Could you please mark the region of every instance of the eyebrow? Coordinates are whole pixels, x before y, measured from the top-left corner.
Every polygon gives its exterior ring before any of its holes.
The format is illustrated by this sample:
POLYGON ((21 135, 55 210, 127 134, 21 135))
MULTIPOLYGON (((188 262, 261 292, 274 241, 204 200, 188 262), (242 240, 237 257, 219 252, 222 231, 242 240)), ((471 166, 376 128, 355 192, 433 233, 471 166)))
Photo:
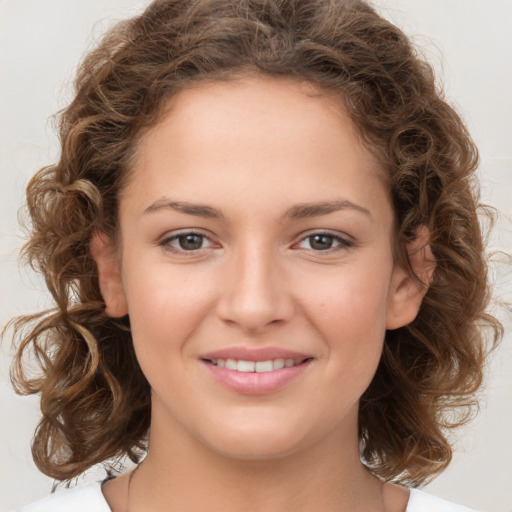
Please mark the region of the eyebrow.
MULTIPOLYGON (((314 217, 348 209, 360 212, 372 217, 369 210, 348 200, 334 200, 312 203, 301 203, 294 205, 288 209, 282 217, 282 220, 291 219, 300 219, 314 217)), ((173 201, 164 198, 157 201, 144 210, 144 214, 155 212, 164 209, 172 209, 190 215, 208 218, 221 219, 225 218, 224 214, 220 210, 204 204, 197 204, 179 201, 173 201)))
POLYGON ((207 205, 190 203, 179 201, 173 201, 166 199, 160 199, 145 209, 144 214, 158 211, 164 209, 171 209, 190 215, 209 218, 221 219, 225 217, 222 212, 214 208, 207 205))
POLYGON ((283 215, 283 220, 288 218, 293 219, 299 219, 325 215, 334 212, 348 209, 357 211, 365 214, 372 218, 371 214, 369 210, 359 205, 347 200, 335 200, 331 201, 327 201, 315 203, 301 203, 293 206, 283 215))

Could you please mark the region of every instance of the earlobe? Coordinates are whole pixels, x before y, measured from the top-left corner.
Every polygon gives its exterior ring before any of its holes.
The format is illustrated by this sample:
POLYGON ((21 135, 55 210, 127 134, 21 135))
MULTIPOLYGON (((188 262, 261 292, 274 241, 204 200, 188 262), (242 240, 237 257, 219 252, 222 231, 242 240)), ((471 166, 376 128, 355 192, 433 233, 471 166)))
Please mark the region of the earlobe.
POLYGON ((391 285, 386 322, 386 329, 396 329, 410 323, 416 318, 424 296, 428 289, 434 274, 436 263, 430 245, 430 232, 424 225, 417 229, 417 235, 414 241, 410 242, 407 246, 408 259, 410 264, 410 269, 397 267, 394 272, 391 285))
POLYGON ((103 233, 97 232, 93 234, 91 241, 91 252, 97 266, 100 290, 104 301, 106 305, 105 311, 108 316, 118 318, 125 316, 128 312, 128 308, 121 277, 119 261, 112 241, 103 233))

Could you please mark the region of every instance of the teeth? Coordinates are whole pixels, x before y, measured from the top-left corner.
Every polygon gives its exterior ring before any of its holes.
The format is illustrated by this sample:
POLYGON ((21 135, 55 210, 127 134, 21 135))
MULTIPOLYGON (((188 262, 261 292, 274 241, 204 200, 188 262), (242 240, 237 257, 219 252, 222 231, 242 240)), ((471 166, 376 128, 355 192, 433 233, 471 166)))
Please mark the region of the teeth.
POLYGON ((273 360, 273 369, 275 369, 275 370, 284 368, 285 364, 285 360, 281 358, 280 358, 273 360))
POLYGON ((238 360, 237 365, 237 371, 242 372, 254 372, 255 370, 255 362, 250 361, 238 360))
POLYGON ((232 370, 237 370, 237 363, 235 360, 231 359, 227 359, 225 362, 225 367, 232 370))
POLYGON ((277 359, 271 360, 254 362, 254 361, 228 359, 219 359, 211 360, 211 364, 221 367, 225 367, 231 370, 235 370, 241 372, 268 372, 281 369, 287 367, 292 367, 301 363, 303 361, 301 360, 296 361, 292 359, 275 358, 277 359))
POLYGON ((260 361, 255 363, 255 371, 258 372, 268 372, 273 370, 273 362, 270 360, 266 361, 260 361))

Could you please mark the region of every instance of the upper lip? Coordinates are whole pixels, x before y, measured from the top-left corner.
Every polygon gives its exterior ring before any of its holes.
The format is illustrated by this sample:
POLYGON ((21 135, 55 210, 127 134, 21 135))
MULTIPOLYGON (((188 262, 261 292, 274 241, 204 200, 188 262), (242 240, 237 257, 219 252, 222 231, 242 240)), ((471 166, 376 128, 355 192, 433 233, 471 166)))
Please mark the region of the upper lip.
POLYGON ((310 354, 303 353, 275 347, 268 347, 252 348, 240 346, 235 347, 230 347, 206 353, 201 355, 200 358, 206 360, 228 359, 252 361, 256 362, 272 360, 280 358, 285 359, 292 359, 296 361, 300 360, 300 361, 313 358, 310 354))

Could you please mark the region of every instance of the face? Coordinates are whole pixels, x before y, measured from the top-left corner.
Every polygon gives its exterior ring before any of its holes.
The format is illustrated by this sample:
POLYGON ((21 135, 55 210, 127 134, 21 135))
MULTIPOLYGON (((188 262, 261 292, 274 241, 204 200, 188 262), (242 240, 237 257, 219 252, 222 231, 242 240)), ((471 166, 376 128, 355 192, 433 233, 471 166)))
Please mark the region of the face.
POLYGON ((153 411, 151 435, 191 441, 226 456, 248 459, 273 458, 325 443, 357 443, 357 412, 359 398, 371 382, 380 357, 386 328, 396 328, 414 319, 420 300, 406 273, 394 265, 392 254, 393 213, 380 170, 369 151, 360 144, 352 124, 337 99, 311 93, 313 88, 290 80, 257 78, 231 82, 219 82, 185 90, 172 99, 161 122, 142 138, 132 173, 120 201, 120 263, 113 263, 97 239, 95 252, 108 313, 114 316, 129 315, 137 358, 152 388, 153 411))

